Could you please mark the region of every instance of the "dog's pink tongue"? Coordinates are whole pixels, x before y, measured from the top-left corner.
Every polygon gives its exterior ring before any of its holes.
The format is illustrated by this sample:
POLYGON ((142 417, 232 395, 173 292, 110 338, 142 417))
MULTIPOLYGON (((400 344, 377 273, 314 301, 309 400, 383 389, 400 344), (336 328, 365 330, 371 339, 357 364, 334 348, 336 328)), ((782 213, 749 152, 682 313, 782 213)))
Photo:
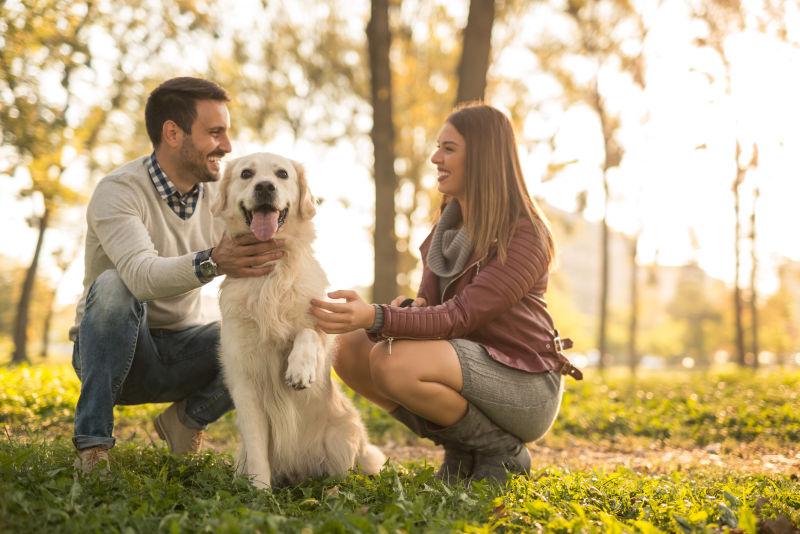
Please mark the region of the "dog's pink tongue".
POLYGON ((266 241, 272 238, 277 231, 279 214, 277 211, 272 211, 267 213, 259 212, 254 212, 252 220, 250 225, 250 229, 257 238, 262 241, 266 241))

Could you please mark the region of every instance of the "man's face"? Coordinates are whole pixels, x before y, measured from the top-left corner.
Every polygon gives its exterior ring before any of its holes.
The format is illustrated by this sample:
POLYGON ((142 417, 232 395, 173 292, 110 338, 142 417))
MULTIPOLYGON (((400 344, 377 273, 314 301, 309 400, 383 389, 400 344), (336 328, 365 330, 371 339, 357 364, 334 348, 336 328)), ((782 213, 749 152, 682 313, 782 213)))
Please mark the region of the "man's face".
POLYGON ((184 136, 180 149, 180 161, 186 172, 195 177, 198 183, 220 180, 220 159, 232 150, 228 134, 230 123, 230 116, 225 102, 213 100, 201 100, 196 103, 197 116, 194 121, 189 135, 184 136))

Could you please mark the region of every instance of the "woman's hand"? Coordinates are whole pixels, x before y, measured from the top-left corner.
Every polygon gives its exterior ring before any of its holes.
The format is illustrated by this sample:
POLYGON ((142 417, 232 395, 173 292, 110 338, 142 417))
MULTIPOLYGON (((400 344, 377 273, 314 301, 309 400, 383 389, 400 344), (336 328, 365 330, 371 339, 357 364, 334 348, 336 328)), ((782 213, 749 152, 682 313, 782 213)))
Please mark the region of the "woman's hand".
MULTIPOLYGON (((410 307, 423 307, 427 305, 426 299, 422 297, 416 297, 410 305, 410 307)), ((409 298, 404 295, 400 295, 391 301, 390 304, 392 306, 399 306, 404 301, 409 298)))
POLYGON ((344 333, 363 328, 368 329, 373 325, 375 318, 375 311, 372 305, 365 303, 354 290, 338 290, 326 294, 330 299, 346 299, 344 303, 329 302, 317 299, 312 299, 311 313, 317 320, 318 327, 327 333, 334 334, 344 333))

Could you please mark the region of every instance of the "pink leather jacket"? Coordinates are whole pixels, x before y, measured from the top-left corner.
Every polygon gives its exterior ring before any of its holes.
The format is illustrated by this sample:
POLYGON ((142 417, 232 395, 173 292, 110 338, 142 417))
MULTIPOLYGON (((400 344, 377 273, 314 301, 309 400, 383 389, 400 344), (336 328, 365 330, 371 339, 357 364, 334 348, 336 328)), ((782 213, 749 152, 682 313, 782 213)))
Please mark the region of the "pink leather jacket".
POLYGON ((510 367, 534 373, 555 371, 581 379, 583 374, 570 364, 560 351, 573 345, 570 339, 561 340, 546 307, 544 296, 549 276, 545 245, 539 242, 534 232, 533 224, 528 218, 520 218, 510 242, 506 261, 502 264, 493 247, 483 258, 473 254, 462 273, 444 287, 440 287, 440 279, 427 267, 427 255, 433 233, 428 236, 420 248, 423 265, 423 274, 418 296, 427 299, 427 307, 405 308, 382 305, 383 325, 378 334, 370 334, 373 340, 388 340, 389 344, 396 339, 448 339, 463 338, 482 344, 493 359, 510 367))

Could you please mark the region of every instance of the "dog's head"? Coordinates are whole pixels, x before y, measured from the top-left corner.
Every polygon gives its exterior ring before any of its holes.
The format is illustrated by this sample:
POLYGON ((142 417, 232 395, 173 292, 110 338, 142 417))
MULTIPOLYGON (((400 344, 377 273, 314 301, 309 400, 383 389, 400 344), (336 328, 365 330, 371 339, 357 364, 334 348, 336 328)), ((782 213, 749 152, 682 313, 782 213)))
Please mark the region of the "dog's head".
POLYGON ((220 192, 213 212, 224 219, 228 231, 234 235, 252 232, 258 239, 265 241, 275 236, 283 227, 286 222, 295 218, 302 220, 310 220, 315 214, 314 202, 308 190, 304 170, 300 164, 284 157, 269 153, 255 153, 232 160, 227 164, 220 188, 220 192))

